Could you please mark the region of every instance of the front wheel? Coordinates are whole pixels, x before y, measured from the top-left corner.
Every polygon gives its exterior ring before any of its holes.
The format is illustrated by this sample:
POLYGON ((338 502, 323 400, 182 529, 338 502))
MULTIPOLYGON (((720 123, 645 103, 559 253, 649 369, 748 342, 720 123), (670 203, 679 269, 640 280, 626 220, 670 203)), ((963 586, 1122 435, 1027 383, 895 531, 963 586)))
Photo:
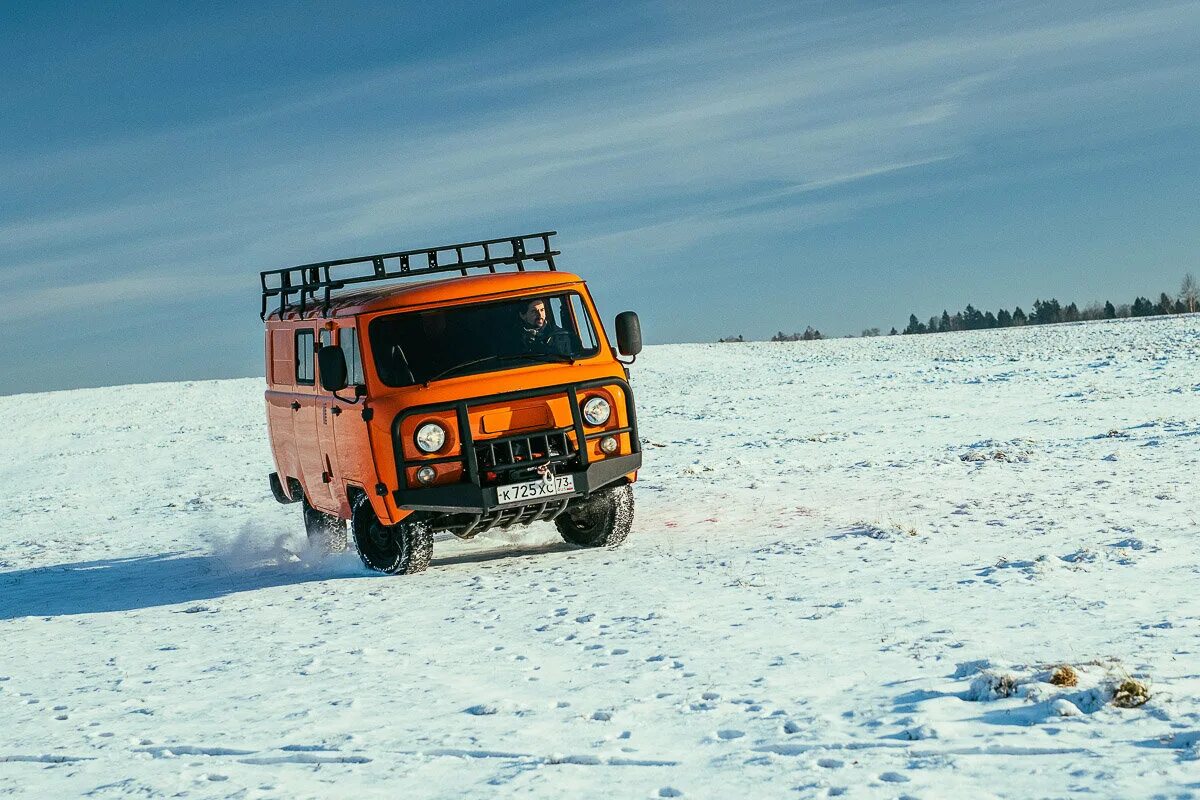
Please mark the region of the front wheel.
POLYGON ((606 547, 615 548, 623 543, 631 530, 634 508, 632 487, 629 483, 620 486, 601 490, 577 504, 569 507, 554 520, 560 534, 565 541, 583 547, 606 547))
POLYGON ((305 498, 302 503, 304 522, 310 546, 317 550, 323 555, 329 555, 344 552, 347 548, 347 531, 345 522, 336 516, 324 513, 313 508, 305 498))
POLYGON ((412 574, 424 571, 431 562, 434 535, 426 523, 407 519, 393 526, 387 526, 380 523, 373 510, 369 500, 365 495, 358 495, 352 507, 351 525, 357 550, 362 561, 370 569, 391 574, 412 574))

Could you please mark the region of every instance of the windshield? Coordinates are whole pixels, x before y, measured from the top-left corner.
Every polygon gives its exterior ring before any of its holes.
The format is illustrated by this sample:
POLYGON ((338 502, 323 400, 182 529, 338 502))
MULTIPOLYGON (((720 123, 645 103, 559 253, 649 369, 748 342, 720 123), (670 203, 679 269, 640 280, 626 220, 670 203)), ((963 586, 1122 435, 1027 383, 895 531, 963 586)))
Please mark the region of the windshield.
POLYGON ((387 386, 405 386, 454 376, 507 369, 543 362, 569 362, 598 353, 597 337, 581 296, 574 291, 560 294, 532 296, 520 299, 396 314, 378 318, 370 323, 369 335, 377 372, 381 381, 387 386))

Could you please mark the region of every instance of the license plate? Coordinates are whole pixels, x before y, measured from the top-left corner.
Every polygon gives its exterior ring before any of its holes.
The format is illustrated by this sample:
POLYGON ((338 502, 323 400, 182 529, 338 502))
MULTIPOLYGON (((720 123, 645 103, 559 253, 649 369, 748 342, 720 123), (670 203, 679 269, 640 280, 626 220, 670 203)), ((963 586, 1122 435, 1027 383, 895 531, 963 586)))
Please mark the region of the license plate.
POLYGON ((552 480, 539 480, 497 487, 498 503, 502 505, 521 502, 534 502, 541 498, 572 493, 574 489, 574 480, 572 475, 554 476, 552 480))

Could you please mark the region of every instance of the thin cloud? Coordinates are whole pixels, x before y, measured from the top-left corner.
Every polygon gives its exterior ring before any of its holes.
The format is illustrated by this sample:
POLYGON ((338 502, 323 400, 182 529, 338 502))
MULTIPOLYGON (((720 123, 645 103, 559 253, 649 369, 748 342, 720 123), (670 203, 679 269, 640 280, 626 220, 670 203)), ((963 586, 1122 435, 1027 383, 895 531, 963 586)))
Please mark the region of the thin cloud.
POLYGON ((222 279, 202 276, 189 278, 185 283, 177 275, 137 274, 110 279, 39 288, 17 293, 6 317, 17 322, 67 314, 99 307, 145 303, 151 301, 172 301, 187 295, 202 296, 206 293, 228 288, 222 279))
MULTIPOLYGON (((124 274, 152 267, 213 270, 225 276, 335 252, 335 248, 369 249, 387 237, 413 236, 422 241, 440 231, 474 232, 482 219, 571 219, 588 247, 641 230, 664 234, 657 247, 681 252, 713 230, 738 230, 766 219, 781 225, 818 223, 887 201, 870 182, 886 175, 906 182, 896 197, 938 192, 941 180, 922 169, 969 159, 978 138, 1080 113, 1073 101, 1095 102, 1104 86, 1084 77, 1061 85, 1027 77, 1049 64, 1094 57, 1096 49, 1194 39, 1200 5, 1164 5, 1084 18, 1077 8, 1018 6, 1032 22, 1014 29, 1012 7, 977 6, 944 21, 936 34, 915 36, 889 31, 889 13, 878 11, 811 22, 778 13, 715 33, 699 24, 684 39, 649 48, 643 44, 554 54, 554 61, 517 69, 491 51, 326 78, 315 91, 240 100, 253 109, 163 131, 84 146, 10 165, 4 182, 10 189, 32 174, 95 175, 143 164, 150 181, 82 208, 62 203, 48 213, 11 218, 0 224, 0 258, 13 274, 32 263, 51 265, 57 288, 38 288, 27 297, 50 313, 71 311, 82 302, 152 303, 160 295, 124 274), (426 110, 448 93, 471 100, 456 120, 416 121, 399 129, 365 119, 361 129, 332 136, 320 120, 400 101, 426 110), (106 283, 79 280, 78 272, 99 262, 115 276, 106 283), (519 105, 498 104, 490 94, 501 91, 529 98, 519 105), (838 190, 844 197, 813 196, 820 190, 838 190), (412 91, 424 79, 429 97, 412 91), (865 24, 873 37, 854 35, 865 24)), ((1118 91, 1133 93, 1157 80, 1151 69, 1127 77, 1118 91)))

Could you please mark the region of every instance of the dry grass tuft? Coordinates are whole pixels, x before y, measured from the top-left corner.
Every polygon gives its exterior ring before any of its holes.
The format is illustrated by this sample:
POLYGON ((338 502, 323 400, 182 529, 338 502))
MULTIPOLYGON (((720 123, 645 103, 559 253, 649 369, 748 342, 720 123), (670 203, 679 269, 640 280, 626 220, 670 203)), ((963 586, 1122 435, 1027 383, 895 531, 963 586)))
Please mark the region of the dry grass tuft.
POLYGON ((1078 683, 1078 675, 1075 669, 1068 665, 1060 665, 1053 670, 1049 682, 1053 685, 1067 687, 1075 687, 1078 683))
POLYGON ((1134 678, 1125 678, 1114 688, 1112 700, 1113 704, 1122 708, 1134 708, 1142 705, 1148 701, 1150 697, 1149 687, 1144 683, 1134 678))
POLYGON ((919 532, 915 526, 904 524, 895 520, 889 520, 888 525, 890 528, 897 532, 902 533, 910 537, 915 537, 919 535, 919 532))
POLYGON ((1002 673, 992 669, 984 669, 972 681, 966 697, 969 701, 983 702, 992 701, 997 699, 1011 697, 1017 693, 1019 682, 1018 677, 1010 673, 1002 673))
POLYGON ((1016 692, 1018 682, 1016 677, 1010 674, 1005 674, 997 677, 992 685, 993 690, 996 696, 1001 698, 1013 696, 1016 692))

